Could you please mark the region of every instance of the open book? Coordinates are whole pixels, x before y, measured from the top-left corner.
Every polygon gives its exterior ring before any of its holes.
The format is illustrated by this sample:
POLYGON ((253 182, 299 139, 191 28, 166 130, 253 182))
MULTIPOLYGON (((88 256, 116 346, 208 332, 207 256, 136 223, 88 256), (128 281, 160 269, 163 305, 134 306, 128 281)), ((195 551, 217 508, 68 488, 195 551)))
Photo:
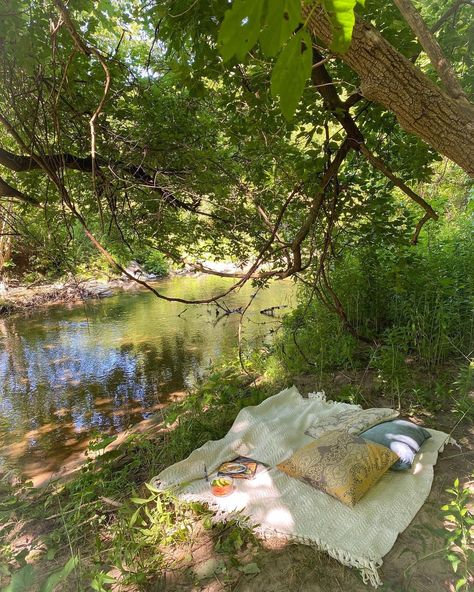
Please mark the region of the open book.
POLYGON ((254 478, 259 464, 262 464, 250 458, 241 456, 230 461, 224 462, 218 468, 217 476, 227 476, 236 479, 244 479, 248 480, 254 478))

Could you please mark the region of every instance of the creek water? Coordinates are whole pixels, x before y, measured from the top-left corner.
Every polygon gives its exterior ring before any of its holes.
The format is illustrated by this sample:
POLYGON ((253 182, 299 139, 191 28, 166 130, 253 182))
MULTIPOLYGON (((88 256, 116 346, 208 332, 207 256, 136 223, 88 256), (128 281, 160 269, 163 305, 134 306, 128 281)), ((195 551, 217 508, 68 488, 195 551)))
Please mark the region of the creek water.
MULTIPOLYGON (((170 401, 180 397, 202 377, 211 364, 237 353, 240 315, 234 314, 218 319, 222 312, 213 305, 188 305, 160 300, 149 291, 122 292, 103 300, 65 306, 49 306, 31 314, 0 319, 0 462, 8 467, 14 467, 30 478, 57 471, 68 459, 84 450, 89 439, 98 434, 119 433, 149 418, 170 401)), ((260 314, 262 309, 274 306, 291 306, 294 298, 293 283, 277 282, 257 293, 243 321, 245 339, 251 341, 264 340, 280 323, 279 319, 260 314)), ((211 276, 199 277, 178 276, 161 280, 154 285, 165 295, 190 299, 208 298, 222 292, 231 285, 228 280, 211 276)), ((223 299, 230 309, 246 305, 256 289, 248 285, 223 299)))

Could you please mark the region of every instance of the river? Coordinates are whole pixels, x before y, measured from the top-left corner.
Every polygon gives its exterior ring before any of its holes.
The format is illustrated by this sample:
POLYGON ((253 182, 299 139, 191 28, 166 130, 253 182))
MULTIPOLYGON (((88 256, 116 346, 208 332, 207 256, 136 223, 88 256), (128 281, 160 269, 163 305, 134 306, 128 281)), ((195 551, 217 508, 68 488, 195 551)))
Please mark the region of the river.
MULTIPOLYGON (((169 402, 183 396, 205 373, 209 365, 237 352, 239 315, 235 313, 219 320, 215 305, 188 305, 160 300, 150 292, 140 290, 119 293, 107 299, 66 306, 48 306, 28 315, 20 315, 0 320, 0 462, 7 467, 14 467, 33 480, 41 481, 40 476, 53 473, 75 455, 81 454, 90 438, 99 435, 121 432, 149 418, 169 402)), ((248 341, 263 340, 279 324, 279 320, 260 314, 262 308, 293 304, 294 291, 292 282, 278 282, 258 292, 244 318, 244 336, 248 341)), ((155 285, 163 294, 188 299, 208 298, 221 292, 231 284, 227 279, 208 276, 201 277, 177 276, 158 281, 155 285)), ((230 309, 245 306, 256 289, 248 285, 223 299, 230 309)))

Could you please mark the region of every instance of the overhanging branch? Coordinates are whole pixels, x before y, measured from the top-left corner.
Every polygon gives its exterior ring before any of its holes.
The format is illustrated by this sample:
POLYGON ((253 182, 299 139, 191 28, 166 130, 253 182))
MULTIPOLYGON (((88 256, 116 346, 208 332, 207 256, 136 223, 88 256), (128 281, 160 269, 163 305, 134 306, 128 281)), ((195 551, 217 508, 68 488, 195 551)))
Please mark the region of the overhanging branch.
MULTIPOLYGON (((415 134, 433 148, 456 163, 470 175, 474 177, 474 105, 450 97, 388 42, 381 35, 374 27, 357 17, 351 43, 347 51, 338 57, 360 77, 360 91, 366 99, 379 103, 395 114, 401 126, 407 131, 415 134)), ((308 28, 313 35, 327 47, 331 46, 333 29, 327 16, 323 10, 313 10, 315 2, 310 4, 302 2, 302 11, 308 22, 308 28)))
POLYGON ((437 40, 426 24, 422 17, 410 0, 393 0, 402 15, 416 36, 427 55, 433 67, 438 74, 440 79, 449 95, 456 99, 461 99, 468 102, 467 96, 462 88, 450 63, 437 40))
MULTIPOLYGON (((0 147, 0 164, 8 169, 18 173, 27 172, 44 169, 40 162, 47 166, 51 170, 57 171, 64 168, 86 173, 93 173, 93 159, 89 156, 81 157, 68 153, 60 153, 38 157, 33 155, 17 155, 0 147)), ((197 204, 187 204, 175 196, 172 192, 161 186, 156 185, 154 176, 146 171, 141 165, 125 165, 116 162, 110 163, 105 158, 97 157, 96 161, 97 167, 114 166, 130 176, 151 191, 159 193, 162 198, 170 205, 177 208, 184 209, 192 212, 196 212, 197 204)))
POLYGON ((34 198, 16 189, 10 185, 0 177, 0 197, 15 198, 27 203, 36 207, 40 207, 40 202, 34 198))
POLYGON ((425 210, 429 218, 438 219, 438 215, 426 201, 409 187, 398 177, 393 173, 385 162, 379 157, 375 156, 365 144, 363 135, 354 119, 349 111, 351 104, 342 102, 335 88, 330 75, 322 61, 322 56, 317 49, 313 49, 313 61, 321 65, 313 69, 312 74, 312 81, 315 87, 323 98, 326 107, 343 127, 347 134, 350 147, 362 153, 373 167, 377 169, 412 200, 425 210))

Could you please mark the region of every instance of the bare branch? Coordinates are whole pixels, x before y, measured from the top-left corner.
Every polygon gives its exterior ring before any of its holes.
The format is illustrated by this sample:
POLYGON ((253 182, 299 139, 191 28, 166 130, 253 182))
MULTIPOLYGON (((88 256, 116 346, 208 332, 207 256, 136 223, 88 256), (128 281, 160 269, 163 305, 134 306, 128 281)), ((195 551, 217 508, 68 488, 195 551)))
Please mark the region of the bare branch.
POLYGON ((375 156, 363 143, 360 147, 361 152, 373 166, 381 172, 392 181, 392 183, 404 192, 409 197, 425 210, 428 216, 429 217, 438 220, 439 216, 425 200, 411 189, 398 177, 391 171, 381 158, 375 156))
MULTIPOLYGON (((162 186, 156 185, 154 175, 147 173, 141 165, 124 165, 121 163, 111 163, 100 157, 95 160, 98 166, 114 166, 121 169, 124 173, 128 174, 148 189, 155 192, 159 193, 164 200, 171 206, 198 213, 195 205, 186 203, 178 198, 170 191, 162 186)), ((42 155, 41 160, 52 170, 58 171, 65 167, 65 168, 82 172, 89 173, 93 171, 93 160, 90 156, 82 157, 67 153, 59 153, 51 155, 42 155)), ((15 172, 26 172, 43 169, 37 156, 17 155, 6 150, 0 147, 0 164, 15 172)), ((5 124, 1 117, 0 121, 5 124)))
MULTIPOLYGON (((409 197, 424 209, 428 213, 430 217, 436 220, 438 216, 431 206, 420 196, 411 189, 399 178, 394 174, 381 158, 375 156, 367 147, 364 143, 364 138, 356 122, 350 113, 348 104, 342 102, 332 82, 332 80, 325 66, 322 63, 319 67, 314 69, 312 73, 312 80, 322 97, 327 108, 343 127, 347 134, 352 148, 361 152, 371 164, 375 168, 381 172, 388 178, 409 197)), ((318 50, 313 49, 313 61, 321 63, 321 55, 318 50)))
POLYGON ((427 212, 420 220, 417 224, 415 228, 415 231, 411 241, 413 245, 416 245, 418 241, 419 235, 424 225, 431 217, 427 212))
POLYGON ((433 34, 440 30, 446 21, 457 12, 462 5, 467 5, 472 8, 474 5, 474 0, 456 0, 453 4, 438 20, 431 29, 431 31, 433 34))
POLYGON ((455 99, 461 99, 468 102, 468 99, 458 80, 454 71, 437 40, 429 29, 422 17, 410 0, 393 0, 402 15, 418 39, 430 60, 431 64, 438 74, 448 94, 455 99))
POLYGON ((0 197, 15 198, 27 203, 36 207, 40 207, 40 204, 35 198, 21 192, 10 185, 0 177, 0 197))

